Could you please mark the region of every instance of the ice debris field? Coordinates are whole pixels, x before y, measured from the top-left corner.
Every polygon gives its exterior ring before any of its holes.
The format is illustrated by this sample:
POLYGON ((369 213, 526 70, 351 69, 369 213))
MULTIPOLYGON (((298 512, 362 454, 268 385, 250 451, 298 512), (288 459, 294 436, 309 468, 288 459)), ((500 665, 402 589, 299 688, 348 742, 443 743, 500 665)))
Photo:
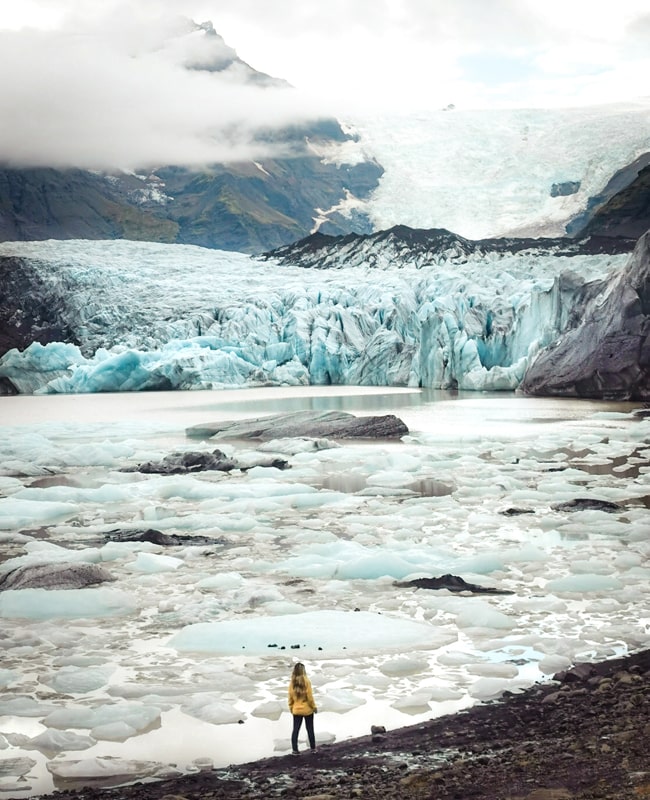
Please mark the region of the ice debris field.
POLYGON ((272 390, 2 398, 0 450, 0 578, 24 564, 91 565, 107 570, 114 580, 81 589, 31 588, 0 591, 0 796, 23 797, 72 785, 126 782, 289 752, 290 726, 285 690, 293 661, 305 660, 319 706, 315 729, 320 743, 369 733, 370 725, 400 726, 456 710, 539 681, 579 660, 599 659, 647 647, 650 636, 650 419, 630 404, 397 390, 298 387, 272 390), (223 450, 244 457, 275 452, 291 466, 165 476, 119 470, 182 449, 214 449, 215 441, 186 441, 184 427, 209 420, 243 418, 300 408, 338 408, 363 414, 395 412, 411 431, 401 442, 345 443, 290 439, 264 443, 218 443, 223 450), (395 583, 449 573, 511 594, 488 595, 419 589, 395 583), (124 540, 114 534, 148 530, 205 540, 168 546, 124 540), (557 507, 578 498, 610 502, 609 507, 557 507))

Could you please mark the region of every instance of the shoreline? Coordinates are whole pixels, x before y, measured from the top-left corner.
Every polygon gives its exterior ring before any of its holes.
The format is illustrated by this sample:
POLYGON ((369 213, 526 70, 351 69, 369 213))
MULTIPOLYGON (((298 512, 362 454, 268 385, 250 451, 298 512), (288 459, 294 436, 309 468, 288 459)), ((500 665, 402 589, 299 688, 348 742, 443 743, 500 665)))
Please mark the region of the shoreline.
POLYGON ((434 798, 441 800, 476 798, 487 800, 617 800, 650 797, 650 649, 592 664, 579 664, 547 681, 449 715, 411 726, 324 745, 315 754, 285 755, 161 780, 109 787, 95 785, 77 789, 60 789, 39 798, 82 800, 251 800, 276 797, 306 798, 325 800, 354 797, 376 800, 387 798, 434 798))

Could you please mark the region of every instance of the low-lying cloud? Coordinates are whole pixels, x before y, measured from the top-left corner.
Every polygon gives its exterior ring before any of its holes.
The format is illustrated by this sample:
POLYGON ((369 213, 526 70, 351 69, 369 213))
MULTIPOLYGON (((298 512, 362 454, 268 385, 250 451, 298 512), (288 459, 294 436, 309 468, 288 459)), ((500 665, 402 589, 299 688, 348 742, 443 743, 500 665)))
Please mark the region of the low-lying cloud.
POLYGON ((256 131, 274 129, 323 115, 313 102, 283 84, 262 86, 250 81, 250 70, 238 60, 222 71, 205 71, 209 65, 222 66, 232 60, 235 52, 218 36, 176 16, 154 25, 126 23, 51 31, 24 30, 0 32, 0 74, 7 76, 0 87, 0 164, 17 167, 42 166, 99 169, 141 169, 163 164, 193 165, 259 158, 269 154, 270 145, 256 140, 256 131))

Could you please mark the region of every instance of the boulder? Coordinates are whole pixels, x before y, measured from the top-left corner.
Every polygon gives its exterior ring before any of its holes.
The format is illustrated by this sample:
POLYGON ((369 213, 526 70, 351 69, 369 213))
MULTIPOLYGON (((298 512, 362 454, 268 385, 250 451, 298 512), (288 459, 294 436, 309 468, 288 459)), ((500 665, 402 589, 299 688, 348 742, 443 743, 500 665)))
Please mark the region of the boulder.
POLYGON ((106 540, 114 542, 146 542, 162 546, 204 546, 209 545, 222 544, 224 540, 211 537, 196 535, 186 535, 166 534, 156 529, 136 530, 130 530, 114 529, 105 534, 106 540))
POLYGON ((0 575, 0 591, 34 588, 57 589, 78 589, 116 580, 105 568, 94 564, 82 563, 52 563, 49 564, 25 565, 0 575))
POLYGON ((640 238, 627 265, 595 301, 587 301, 583 310, 583 320, 579 326, 569 331, 549 347, 541 351, 528 368, 520 387, 523 392, 531 395, 570 396, 617 400, 650 400, 650 231, 640 238))
POLYGON ((614 502, 592 498, 576 498, 571 500, 553 505, 553 510, 565 512, 574 512, 586 510, 597 510, 609 513, 616 513, 625 510, 623 506, 614 502))
POLYGON ((490 587, 485 587, 469 583, 460 577, 450 574, 446 574, 436 578, 419 578, 404 582, 395 582, 394 586, 403 587, 421 588, 432 590, 446 589, 453 592, 460 592, 464 591, 473 593, 490 594, 513 594, 513 592, 490 587))
POLYGON ((266 417, 245 420, 208 423, 186 429, 186 436, 196 438, 208 437, 226 439, 259 439, 263 440, 304 437, 343 439, 393 439, 400 438, 409 432, 403 421, 393 415, 357 417, 349 413, 337 411, 309 411, 272 415, 266 417))
POLYGON ((121 472, 139 472, 147 474, 182 474, 206 471, 231 471, 237 469, 244 471, 254 466, 271 467, 278 469, 287 469, 290 465, 286 460, 271 456, 263 456, 244 463, 228 458, 220 449, 215 449, 212 453, 196 452, 173 453, 158 462, 146 462, 136 466, 123 468, 121 472))

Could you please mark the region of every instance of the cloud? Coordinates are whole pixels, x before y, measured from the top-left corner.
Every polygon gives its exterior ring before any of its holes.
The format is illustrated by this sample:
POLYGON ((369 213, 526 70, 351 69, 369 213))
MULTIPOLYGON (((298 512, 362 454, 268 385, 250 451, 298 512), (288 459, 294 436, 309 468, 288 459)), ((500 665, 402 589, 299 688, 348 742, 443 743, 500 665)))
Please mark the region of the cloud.
POLYGON ((256 140, 256 131, 278 128, 322 115, 325 111, 296 91, 282 86, 263 87, 249 81, 250 71, 239 62, 222 71, 205 71, 206 66, 227 64, 236 54, 216 33, 197 28, 188 19, 132 14, 124 15, 111 8, 101 19, 87 20, 70 16, 64 29, 0 31, 0 74, 12 76, 0 85, 0 161, 6 165, 138 169, 164 164, 200 164, 262 158, 271 147, 256 140))
POLYGON ((617 4, 594 4, 592 0, 397 0, 133 0, 23 0, 0 10, 0 70, 5 78, 0 86, 0 162, 19 164, 138 169, 165 163, 198 164, 263 157, 267 150, 255 136, 258 129, 272 129, 322 115, 353 120, 364 113, 383 114, 446 107, 450 102, 461 108, 585 105, 629 100, 648 93, 644 77, 649 73, 647 0, 617 0, 617 4), (254 85, 247 81, 247 67, 239 62, 219 74, 197 70, 233 57, 233 47, 251 66, 295 84, 297 91, 254 85), (225 41, 190 24, 188 17, 199 22, 210 18, 225 41), (41 29, 19 29, 21 22, 36 22, 41 29))

